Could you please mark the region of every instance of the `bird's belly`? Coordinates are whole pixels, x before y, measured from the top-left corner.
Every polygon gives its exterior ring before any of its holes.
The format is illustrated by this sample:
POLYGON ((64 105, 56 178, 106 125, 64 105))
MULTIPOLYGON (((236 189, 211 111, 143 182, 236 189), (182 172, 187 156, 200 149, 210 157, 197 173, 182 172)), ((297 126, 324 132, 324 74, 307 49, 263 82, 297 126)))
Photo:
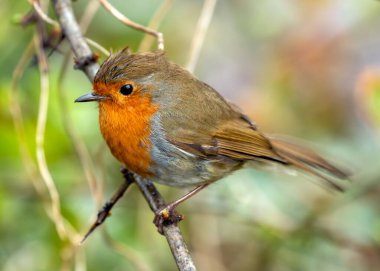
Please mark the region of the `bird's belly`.
POLYGON ((183 187, 199 185, 204 183, 211 182, 215 177, 208 172, 206 163, 203 161, 196 161, 192 159, 184 158, 180 158, 175 156, 166 156, 166 159, 161 160, 161 158, 157 159, 154 159, 154 165, 151 166, 150 171, 153 172, 151 179, 155 182, 166 185, 172 186, 183 187))

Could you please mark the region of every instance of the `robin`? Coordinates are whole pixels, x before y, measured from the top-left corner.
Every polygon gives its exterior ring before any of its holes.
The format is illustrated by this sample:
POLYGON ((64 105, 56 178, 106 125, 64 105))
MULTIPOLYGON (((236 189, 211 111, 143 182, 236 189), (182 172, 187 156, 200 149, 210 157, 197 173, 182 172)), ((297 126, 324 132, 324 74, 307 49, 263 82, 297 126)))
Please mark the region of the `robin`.
POLYGON ((93 92, 79 97, 75 102, 85 102, 96 101, 99 105, 99 120, 101 132, 113 155, 132 172, 161 184, 180 187, 195 187, 192 191, 160 211, 156 216, 162 219, 168 219, 176 206, 208 185, 241 168, 245 165, 272 163, 294 168, 317 176, 333 188, 340 191, 344 189, 333 180, 340 179, 347 179, 348 174, 330 163, 311 150, 285 140, 266 135, 259 131, 254 123, 235 106, 226 101, 217 91, 179 66, 167 60, 164 51, 131 54, 127 48, 119 52, 111 55, 101 66, 94 79, 93 92))

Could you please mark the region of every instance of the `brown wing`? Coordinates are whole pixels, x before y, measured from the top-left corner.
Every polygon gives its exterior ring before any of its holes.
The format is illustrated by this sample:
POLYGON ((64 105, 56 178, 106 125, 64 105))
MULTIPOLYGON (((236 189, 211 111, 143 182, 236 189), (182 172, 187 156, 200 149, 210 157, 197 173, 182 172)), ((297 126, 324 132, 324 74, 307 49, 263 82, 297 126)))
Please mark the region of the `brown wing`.
POLYGON ((341 179, 347 179, 349 174, 339 169, 327 161, 311 150, 285 140, 276 138, 270 138, 259 132, 243 119, 229 121, 219 127, 213 134, 211 142, 205 144, 190 141, 184 142, 172 142, 179 147, 193 154, 206 158, 211 156, 215 157, 220 156, 242 161, 262 159, 281 163, 288 166, 292 166, 298 169, 312 174, 319 177, 336 190, 343 191, 343 188, 335 182, 334 178, 341 179))
POLYGON ((269 140, 260 132, 252 128, 251 125, 243 120, 228 121, 216 131, 213 136, 219 155, 227 156, 234 159, 249 160, 260 158, 268 160, 272 160, 283 163, 287 162, 276 154, 269 140))
POLYGON ((198 134, 192 138, 188 137, 182 137, 182 140, 171 140, 171 142, 180 148, 195 155, 207 157, 208 156, 222 156, 237 160, 246 160, 263 159, 286 163, 286 160, 277 155, 268 139, 261 133, 254 128, 251 123, 246 121, 244 118, 240 118, 226 122, 218 127, 208 136, 207 140, 202 140, 202 137, 198 134))

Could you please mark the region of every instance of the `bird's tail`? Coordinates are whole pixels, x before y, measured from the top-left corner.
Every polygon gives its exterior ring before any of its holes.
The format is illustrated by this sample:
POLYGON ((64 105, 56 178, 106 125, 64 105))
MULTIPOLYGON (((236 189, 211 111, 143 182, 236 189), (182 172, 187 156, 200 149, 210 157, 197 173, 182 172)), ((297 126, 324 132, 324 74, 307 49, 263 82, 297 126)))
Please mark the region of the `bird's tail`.
POLYGON ((330 186, 335 189, 339 191, 344 191, 344 188, 336 182, 338 179, 343 180, 348 179, 351 174, 345 171, 338 168, 327 161, 313 151, 309 149, 294 143, 289 140, 268 136, 271 142, 273 148, 277 155, 286 161, 286 165, 287 164, 301 170, 312 174, 319 177, 323 180, 330 186))

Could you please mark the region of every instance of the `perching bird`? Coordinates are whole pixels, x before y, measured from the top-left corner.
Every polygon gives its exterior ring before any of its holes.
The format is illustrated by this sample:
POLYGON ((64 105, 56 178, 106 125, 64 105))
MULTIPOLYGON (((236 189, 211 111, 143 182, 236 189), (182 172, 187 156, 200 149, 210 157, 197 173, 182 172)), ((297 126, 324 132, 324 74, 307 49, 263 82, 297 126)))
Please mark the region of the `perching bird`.
POLYGON ((131 171, 141 176, 165 185, 182 187, 196 186, 194 191, 170 205, 160 213, 164 216, 171 212, 177 204, 209 184, 239 169, 244 165, 268 163, 276 163, 315 175, 335 189, 343 190, 333 179, 347 179, 348 174, 328 162, 313 151, 287 141, 270 137, 259 131, 252 121, 235 106, 226 101, 219 93, 184 69, 168 60, 163 51, 133 54, 125 49, 108 58, 101 66, 95 77, 93 84, 93 92, 79 97, 76 102, 98 101, 99 105, 99 120, 101 132, 113 155, 131 171))

